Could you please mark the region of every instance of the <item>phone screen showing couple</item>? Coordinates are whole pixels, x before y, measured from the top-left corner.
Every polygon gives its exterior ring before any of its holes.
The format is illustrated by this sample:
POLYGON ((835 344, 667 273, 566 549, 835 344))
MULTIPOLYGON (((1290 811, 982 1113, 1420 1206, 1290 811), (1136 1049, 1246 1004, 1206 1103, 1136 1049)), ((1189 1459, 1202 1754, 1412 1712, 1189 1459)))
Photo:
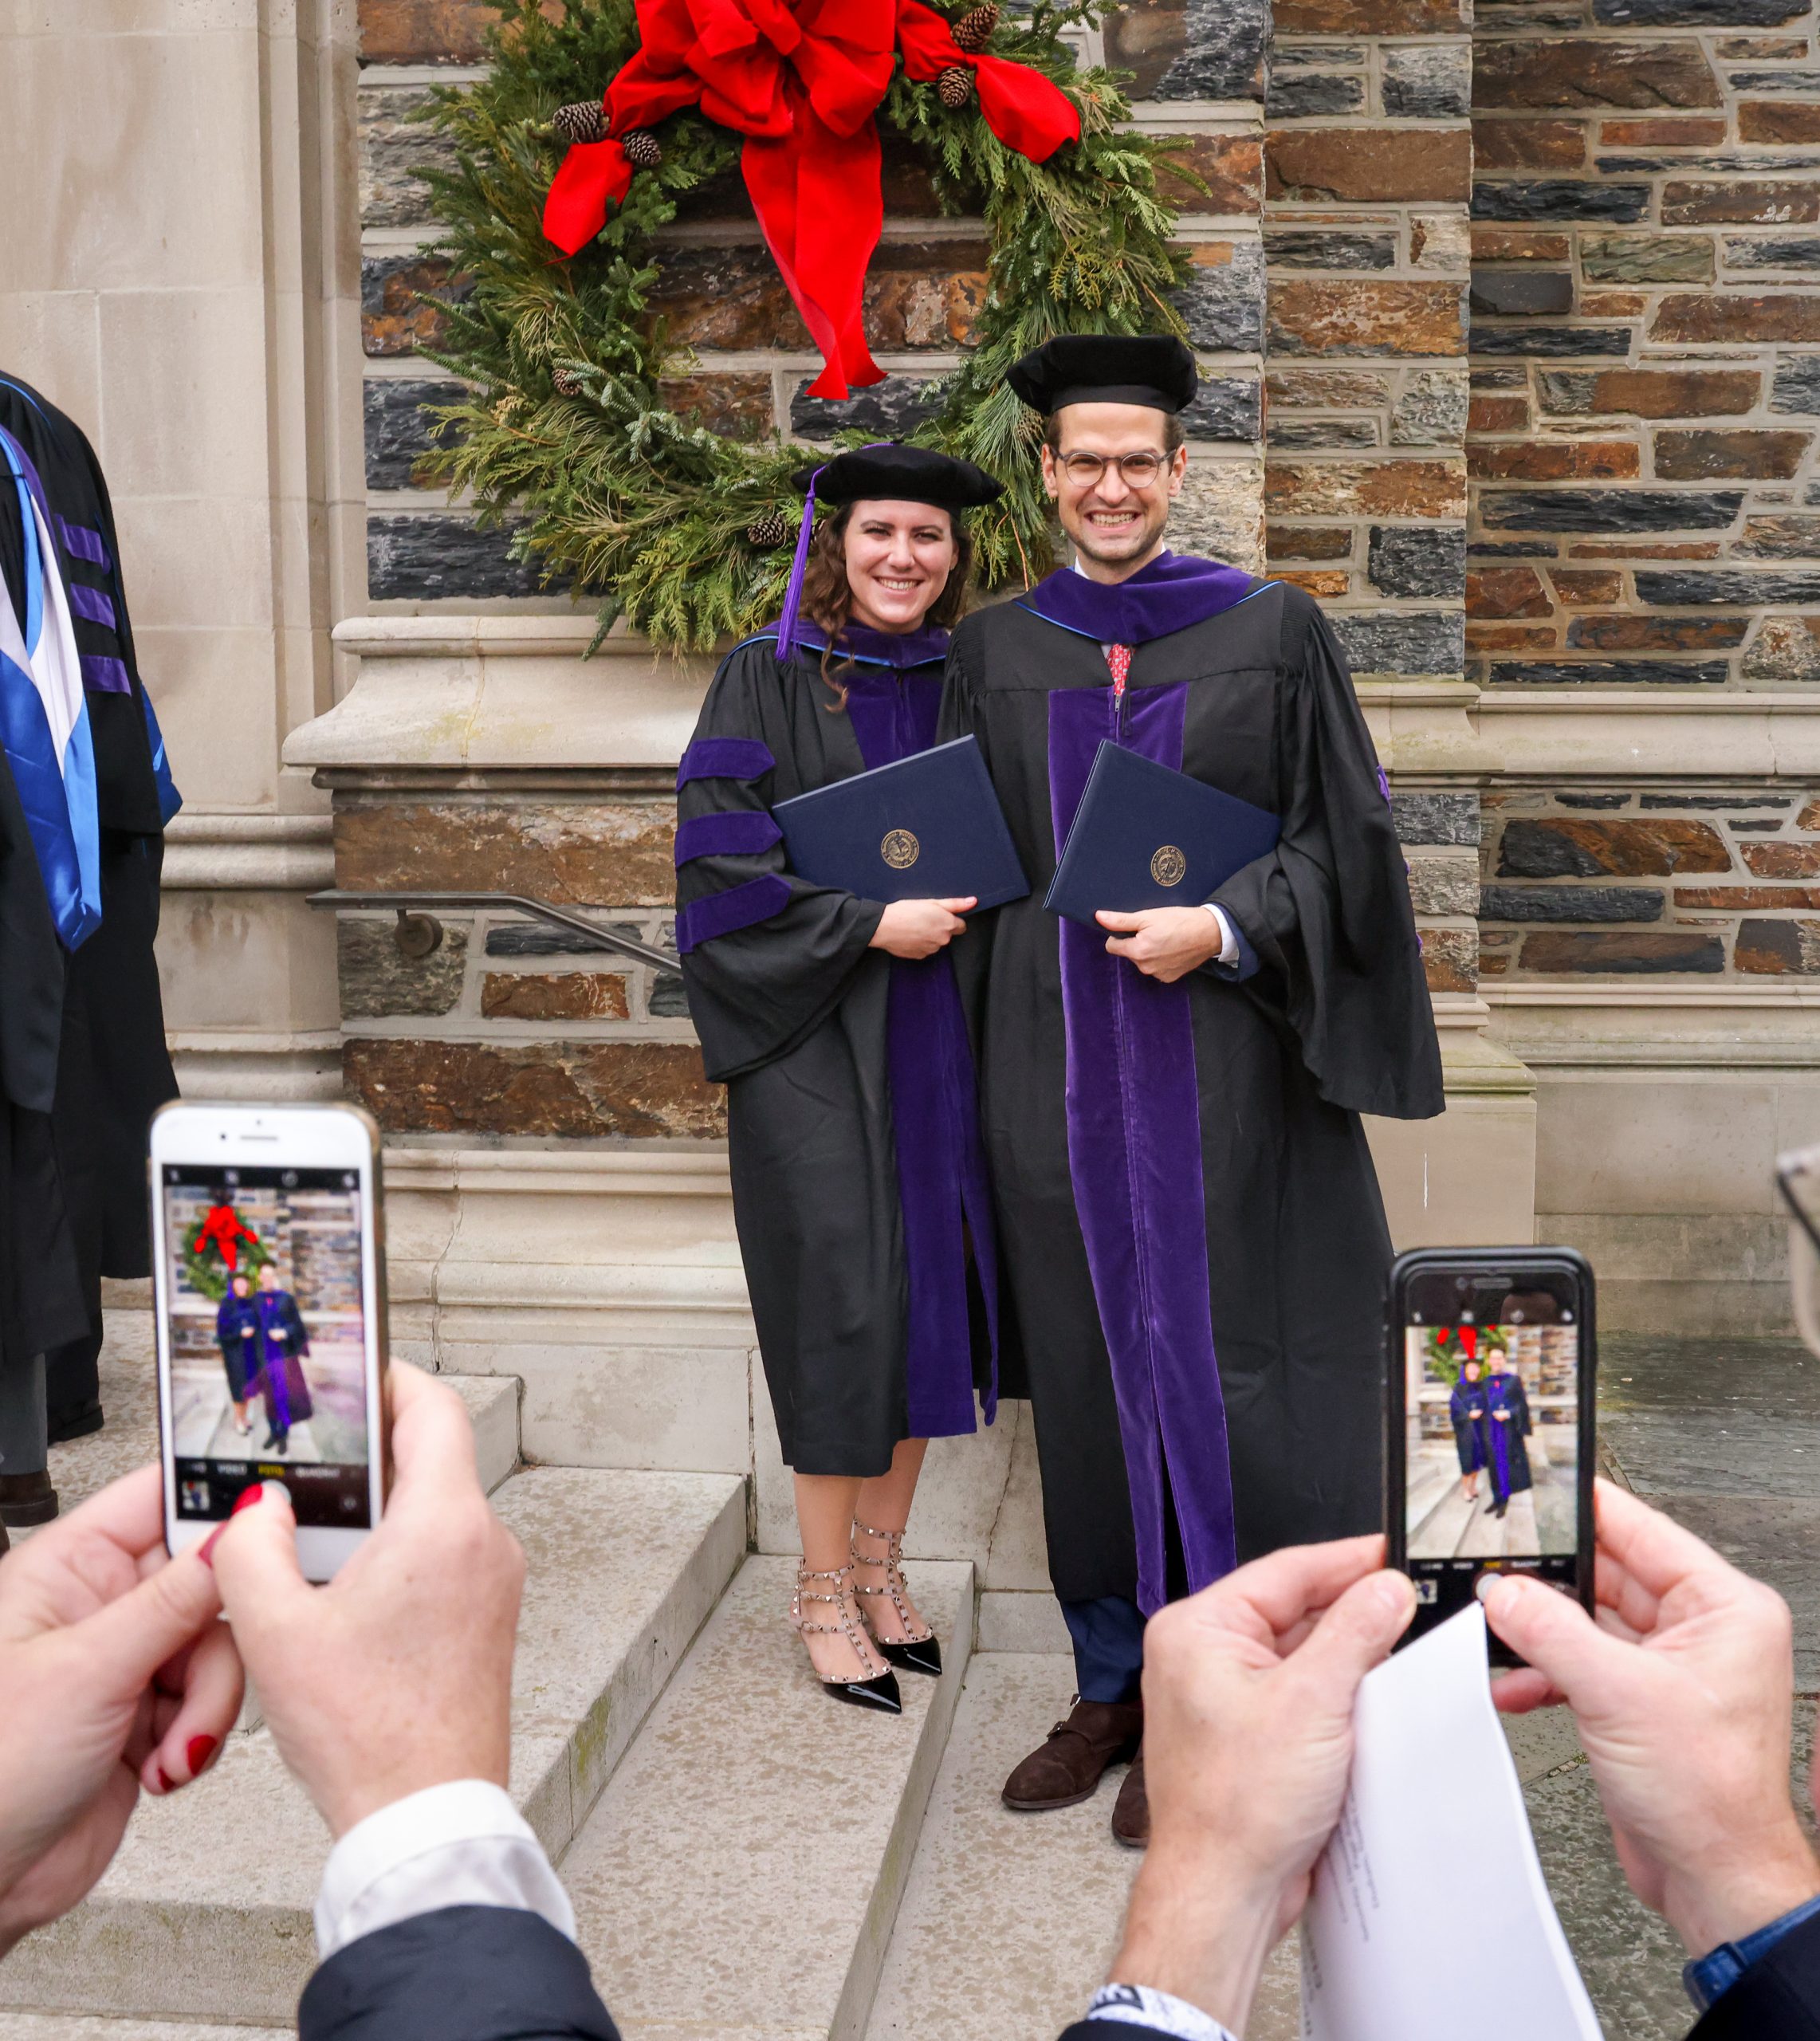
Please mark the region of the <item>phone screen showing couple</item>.
POLYGON ((299 1527, 369 1529, 369 1463, 373 1447, 366 1398, 367 1331, 363 1308, 360 1177, 346 1169, 163 1165, 161 1169, 170 1393, 168 1414, 178 1518, 198 1521, 225 1519, 246 1488, 271 1478, 285 1485, 299 1527))
POLYGON ((1430 1280, 1415 1286, 1401 1333, 1401 1407, 1404 1564, 1417 1587, 1417 1634, 1471 1604, 1484 1573, 1525 1572, 1576 1591, 1582 1547, 1582 1325, 1570 1284, 1513 1289, 1507 1281, 1430 1280))

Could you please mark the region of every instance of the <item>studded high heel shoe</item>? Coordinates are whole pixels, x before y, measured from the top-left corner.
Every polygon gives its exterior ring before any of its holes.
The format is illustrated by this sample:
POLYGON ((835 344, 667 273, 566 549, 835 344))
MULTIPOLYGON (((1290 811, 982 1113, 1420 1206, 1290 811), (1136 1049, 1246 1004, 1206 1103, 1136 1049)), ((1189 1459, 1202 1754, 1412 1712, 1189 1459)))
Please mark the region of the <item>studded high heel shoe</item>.
MULTIPOLYGON (((790 1622, 800 1634, 843 1635, 864 1667, 878 1663, 868 1634, 846 1610, 845 1590, 851 1581, 852 1567, 817 1572, 800 1565, 790 1611, 790 1622), (804 1618, 804 1604, 812 1602, 834 1604, 841 1610, 835 1622, 813 1622, 804 1618), (807 1584, 816 1579, 835 1583, 832 1593, 816 1591, 807 1584)), ((832 1699, 890 1713, 902 1713, 902 1697, 894 1673, 886 1665, 875 1673, 853 1680, 817 1677, 824 1692, 832 1699)))
MULTIPOLYGON (((906 1584, 901 1564, 902 1532, 882 1531, 855 1521, 854 1533, 886 1540, 887 1551, 882 1559, 860 1555, 851 1545, 853 1564, 884 1567, 886 1577, 884 1587, 855 1586, 855 1594, 865 1598, 889 1595, 902 1627, 909 1632, 912 1619, 904 1597, 906 1584)), ((879 1638, 875 1625, 867 1618, 867 1628, 879 1650, 894 1666, 939 1677, 943 1669, 940 1645, 932 1629, 925 1625, 921 1634, 898 1641, 879 1638)))

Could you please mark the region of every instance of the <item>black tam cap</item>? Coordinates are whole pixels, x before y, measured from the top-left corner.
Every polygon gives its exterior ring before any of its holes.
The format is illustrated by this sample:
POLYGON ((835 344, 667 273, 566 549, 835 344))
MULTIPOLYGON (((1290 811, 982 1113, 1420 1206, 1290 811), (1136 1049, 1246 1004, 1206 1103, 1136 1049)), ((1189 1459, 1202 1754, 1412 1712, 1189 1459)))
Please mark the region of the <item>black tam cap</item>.
POLYGON ((1196 395, 1198 377, 1194 356, 1183 341, 1169 336, 1067 335, 1057 336, 1022 358, 1007 373, 1008 384, 1022 401, 1047 417, 1071 403, 1095 402, 1138 405, 1174 415, 1189 407, 1196 395))
POLYGON ((796 486, 823 503, 839 505, 867 499, 903 500, 957 511, 991 502, 1002 494, 1002 486, 976 465, 929 449, 882 442, 838 454, 825 463, 804 467, 792 478, 796 486))

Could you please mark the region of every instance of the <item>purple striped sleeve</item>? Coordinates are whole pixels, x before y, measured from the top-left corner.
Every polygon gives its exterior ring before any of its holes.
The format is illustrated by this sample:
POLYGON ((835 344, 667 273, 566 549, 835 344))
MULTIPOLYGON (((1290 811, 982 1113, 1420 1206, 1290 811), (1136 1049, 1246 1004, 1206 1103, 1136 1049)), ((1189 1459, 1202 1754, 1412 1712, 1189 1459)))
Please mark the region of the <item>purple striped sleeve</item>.
POLYGON ((676 918, 676 938, 678 954, 684 956, 706 942, 766 920, 780 911, 791 900, 791 890, 786 880, 775 874, 767 874, 744 883, 704 897, 680 909, 676 918))
POLYGON ((106 592, 81 583, 71 582, 67 590, 71 612, 76 616, 113 630, 117 628, 116 611, 111 597, 106 592))
POLYGON ((773 769, 776 761, 769 748, 761 740, 733 737, 711 737, 696 740, 684 753, 677 773, 678 790, 691 780, 720 777, 745 781, 756 780, 773 769))
POLYGON ((89 527, 73 524, 58 514, 56 518, 59 534, 66 549, 73 555, 106 570, 112 565, 109 553, 102 534, 89 527))
POLYGON ((708 856, 761 853, 781 839, 781 831, 768 811, 741 810, 706 815, 686 820, 678 826, 674 859, 678 867, 694 859, 708 856))
POLYGON ((132 682, 125 664, 116 657, 83 653, 79 656, 85 690, 99 693, 132 694, 132 682))

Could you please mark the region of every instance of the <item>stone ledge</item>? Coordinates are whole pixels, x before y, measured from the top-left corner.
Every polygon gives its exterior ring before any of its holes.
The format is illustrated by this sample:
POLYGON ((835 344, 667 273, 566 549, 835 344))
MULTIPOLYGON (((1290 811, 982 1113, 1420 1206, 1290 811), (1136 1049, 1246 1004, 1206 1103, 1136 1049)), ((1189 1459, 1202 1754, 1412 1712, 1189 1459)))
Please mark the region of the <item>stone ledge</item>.
POLYGON ((305 891, 333 884, 332 820, 328 815, 209 814, 183 812, 167 826, 160 886, 164 891, 305 891))

